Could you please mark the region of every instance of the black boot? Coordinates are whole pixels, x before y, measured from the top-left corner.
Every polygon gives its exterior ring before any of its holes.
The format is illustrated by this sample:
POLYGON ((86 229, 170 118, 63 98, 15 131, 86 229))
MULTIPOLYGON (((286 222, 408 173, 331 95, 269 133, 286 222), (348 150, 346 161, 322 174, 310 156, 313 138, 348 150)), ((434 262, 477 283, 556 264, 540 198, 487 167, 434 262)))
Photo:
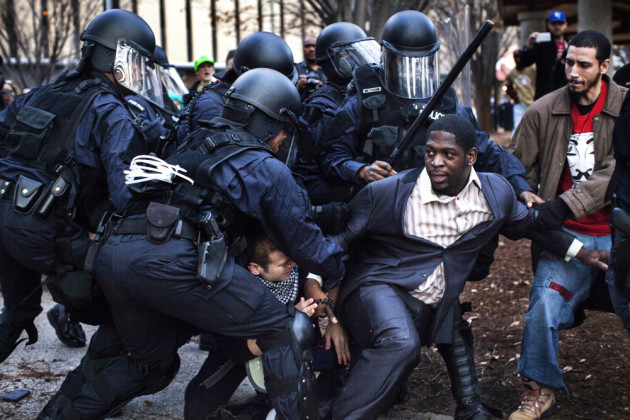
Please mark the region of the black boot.
POLYGON ((47 313, 47 318, 48 320, 55 330, 57 336, 62 343, 69 347, 77 348, 86 346, 86 337, 80 323, 71 319, 64 306, 56 303, 47 313))
POLYGON ((450 377, 452 393, 457 405, 454 420, 491 420, 502 417, 501 411, 485 405, 481 401, 474 359, 472 330, 470 326, 461 316, 460 311, 456 311, 453 329, 453 344, 438 344, 438 349, 445 362, 450 377))

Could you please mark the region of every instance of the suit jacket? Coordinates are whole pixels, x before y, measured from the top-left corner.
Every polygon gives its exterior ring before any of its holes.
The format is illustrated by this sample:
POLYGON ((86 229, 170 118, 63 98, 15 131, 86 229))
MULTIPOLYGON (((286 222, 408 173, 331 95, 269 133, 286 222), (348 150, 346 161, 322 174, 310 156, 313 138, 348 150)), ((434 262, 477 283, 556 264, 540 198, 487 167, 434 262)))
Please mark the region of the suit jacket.
POLYGON ((452 342, 453 306, 462 290, 482 246, 496 234, 501 233, 512 239, 530 237, 554 252, 564 256, 573 240, 572 236, 560 231, 553 235, 549 235, 549 226, 543 226, 535 216, 535 210, 528 211, 524 205, 518 201, 510 184, 500 175, 488 173, 479 173, 483 193, 495 219, 480 223, 446 248, 427 240, 404 233, 404 213, 409 197, 421 170, 413 169, 365 186, 350 203, 352 214, 347 230, 337 238, 344 245, 361 237, 360 244, 351 248, 353 256, 350 260, 347 273, 341 287, 339 299, 340 304, 353 291, 367 283, 378 282, 387 283, 407 291, 413 290, 426 280, 433 271, 443 260, 446 285, 445 293, 437 311, 431 330, 431 342, 452 342))

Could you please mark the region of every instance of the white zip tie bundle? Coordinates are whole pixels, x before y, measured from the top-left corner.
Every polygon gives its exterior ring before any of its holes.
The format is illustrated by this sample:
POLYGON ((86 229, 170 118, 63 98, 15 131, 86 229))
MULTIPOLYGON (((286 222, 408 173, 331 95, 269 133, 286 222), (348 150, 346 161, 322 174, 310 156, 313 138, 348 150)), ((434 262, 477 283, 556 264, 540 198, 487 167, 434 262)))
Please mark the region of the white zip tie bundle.
POLYGON ((193 184, 194 180, 182 174, 188 171, 177 165, 172 165, 157 157, 149 155, 140 155, 133 158, 128 170, 124 170, 126 185, 152 181, 160 181, 172 183, 175 177, 179 177, 193 184))

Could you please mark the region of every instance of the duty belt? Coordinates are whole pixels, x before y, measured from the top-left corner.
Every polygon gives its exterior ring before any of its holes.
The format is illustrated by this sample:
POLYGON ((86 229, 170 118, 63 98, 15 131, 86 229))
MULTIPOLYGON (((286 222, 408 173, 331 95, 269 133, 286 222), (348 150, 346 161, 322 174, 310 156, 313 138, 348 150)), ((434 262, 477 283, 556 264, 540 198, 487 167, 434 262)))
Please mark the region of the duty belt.
MULTIPOLYGON (((145 218, 134 218, 132 219, 123 219, 117 222, 113 227, 110 235, 137 234, 147 234, 147 224, 145 218)), ((178 239, 185 239, 193 241, 199 241, 199 229, 197 225, 182 219, 177 222, 177 225, 171 237, 178 239)))
POLYGON ((13 182, 3 179, 0 178, 0 199, 5 198, 5 197, 9 198, 14 182, 13 182))

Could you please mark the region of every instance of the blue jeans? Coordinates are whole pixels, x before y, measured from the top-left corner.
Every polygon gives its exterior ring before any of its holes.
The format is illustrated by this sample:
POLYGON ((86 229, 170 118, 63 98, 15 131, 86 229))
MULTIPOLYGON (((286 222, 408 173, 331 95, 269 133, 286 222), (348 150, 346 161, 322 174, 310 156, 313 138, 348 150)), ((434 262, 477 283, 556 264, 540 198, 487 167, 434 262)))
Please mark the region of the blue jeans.
MULTIPOLYGON (((620 293, 615 285, 614 279, 615 273, 609 264, 609 269, 606 274, 606 283, 607 283, 611 299, 615 312, 620 318, 623 324, 623 326, 628 332, 630 335, 630 298, 620 293)), ((623 239, 628 240, 628 239, 617 233, 615 236, 615 243, 623 239)))
MULTIPOLYGON (((518 373, 543 385, 554 388, 563 388, 562 371, 557 362, 557 358, 559 339, 558 332, 571 326, 574 321, 574 312, 577 306, 588 297, 592 283, 599 271, 586 266, 574 258, 567 262, 562 258, 543 251, 540 256, 533 284, 530 293, 529 306, 525 320, 518 373)), ((611 248, 611 236, 591 236, 565 229, 583 243, 586 248, 607 250, 611 248)))
POLYGON ((514 132, 515 131, 527 108, 524 104, 520 103, 518 103, 513 105, 513 128, 512 132, 514 132))

